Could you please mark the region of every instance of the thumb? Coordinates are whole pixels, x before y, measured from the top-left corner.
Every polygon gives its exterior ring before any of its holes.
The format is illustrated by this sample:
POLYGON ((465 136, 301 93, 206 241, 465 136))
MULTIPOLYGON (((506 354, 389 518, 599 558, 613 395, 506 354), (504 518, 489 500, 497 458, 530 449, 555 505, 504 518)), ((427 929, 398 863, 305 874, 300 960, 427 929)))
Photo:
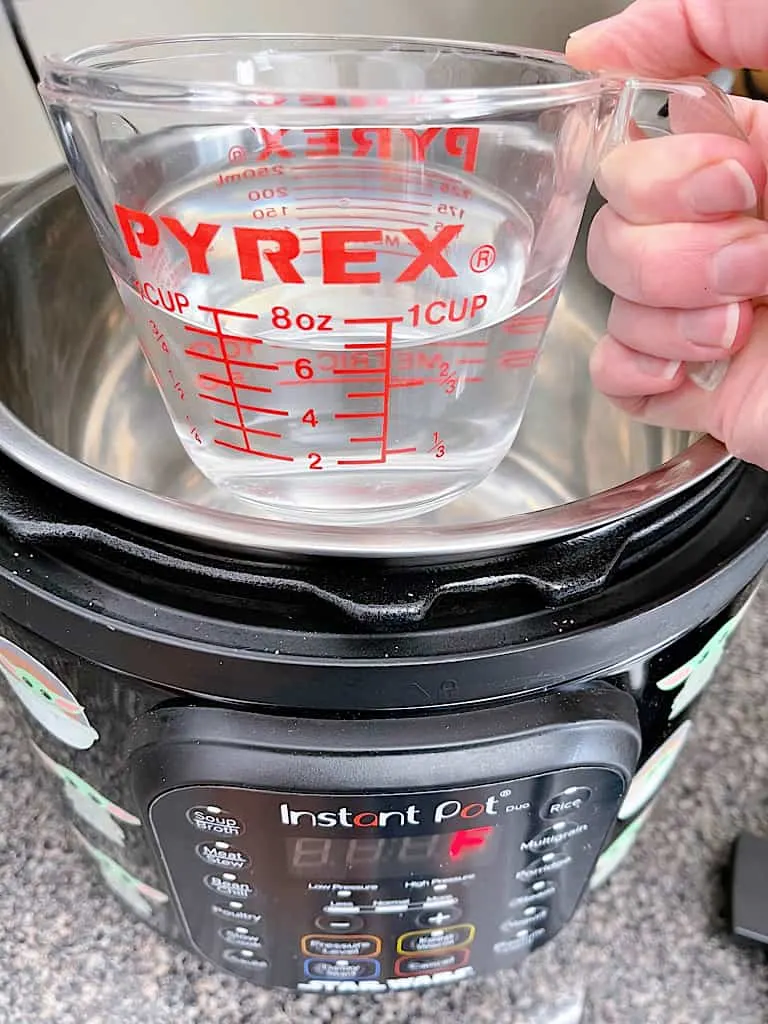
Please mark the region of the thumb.
POLYGON ((681 77, 705 74, 719 67, 768 67, 768 4, 763 0, 637 0, 615 17, 599 22, 573 33, 566 48, 566 55, 573 65, 581 69, 629 72, 650 77, 681 77))

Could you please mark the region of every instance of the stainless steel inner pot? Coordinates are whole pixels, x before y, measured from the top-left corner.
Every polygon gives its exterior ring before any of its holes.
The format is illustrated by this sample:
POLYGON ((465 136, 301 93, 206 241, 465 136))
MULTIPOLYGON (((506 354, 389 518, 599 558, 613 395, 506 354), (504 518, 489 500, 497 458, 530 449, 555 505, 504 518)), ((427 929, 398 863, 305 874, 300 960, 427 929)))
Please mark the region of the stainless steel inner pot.
POLYGON ((524 423, 513 449, 495 473, 471 493, 436 512, 396 524, 371 528, 314 528, 255 517, 248 507, 217 492, 190 463, 176 438, 124 312, 69 174, 59 169, 14 190, 0 204, 0 449, 36 474, 87 501, 135 520, 230 548, 374 556, 453 556, 507 549, 602 524, 685 489, 723 464, 728 454, 714 439, 643 426, 629 419, 593 390, 588 373, 589 352, 604 329, 610 297, 591 277, 585 263, 586 228, 599 202, 592 198, 542 358, 524 423))

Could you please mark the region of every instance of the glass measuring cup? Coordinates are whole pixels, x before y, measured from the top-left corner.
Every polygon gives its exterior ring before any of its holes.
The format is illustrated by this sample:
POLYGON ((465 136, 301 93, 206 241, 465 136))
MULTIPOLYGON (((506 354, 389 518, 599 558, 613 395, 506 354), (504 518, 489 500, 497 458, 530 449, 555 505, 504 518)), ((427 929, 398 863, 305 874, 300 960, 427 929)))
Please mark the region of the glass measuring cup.
POLYGON ((576 72, 557 54, 447 41, 350 37, 241 35, 125 42, 46 61, 41 92, 108 263, 182 444, 204 475, 260 511, 292 520, 353 525, 392 520, 435 508, 482 481, 508 452, 522 419, 543 337, 553 312, 599 157, 606 147, 629 138, 672 131, 704 131, 740 135, 723 95, 706 81, 669 84, 622 81, 576 72))

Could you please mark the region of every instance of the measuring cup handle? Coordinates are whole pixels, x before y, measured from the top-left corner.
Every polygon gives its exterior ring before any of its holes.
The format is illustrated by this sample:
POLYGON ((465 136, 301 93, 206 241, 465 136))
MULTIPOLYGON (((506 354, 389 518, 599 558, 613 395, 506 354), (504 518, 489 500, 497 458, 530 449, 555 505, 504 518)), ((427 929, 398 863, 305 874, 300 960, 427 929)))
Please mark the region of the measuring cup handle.
MULTIPOLYGON (((629 78, 621 80, 619 97, 604 145, 603 156, 615 147, 637 139, 679 134, 718 134, 748 141, 736 119, 733 108, 726 94, 706 78, 689 79, 681 82, 629 78)), ((730 360, 725 359, 720 361, 687 363, 686 370, 689 378, 702 389, 714 391, 726 376, 730 360)), ((763 217, 762 209, 757 207, 754 212, 755 217, 763 217)))

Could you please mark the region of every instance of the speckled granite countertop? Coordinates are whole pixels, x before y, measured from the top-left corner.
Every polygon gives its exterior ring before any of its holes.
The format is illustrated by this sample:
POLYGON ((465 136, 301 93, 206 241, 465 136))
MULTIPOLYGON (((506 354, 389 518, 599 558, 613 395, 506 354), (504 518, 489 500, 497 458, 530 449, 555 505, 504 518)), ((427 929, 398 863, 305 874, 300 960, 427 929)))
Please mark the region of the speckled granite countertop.
POLYGON ((353 1001, 266 993, 214 970, 192 955, 171 947, 123 911, 67 836, 40 789, 28 754, 7 713, 0 714, 0 903, 0 1024, 241 1024, 319 1021, 348 1024, 432 1024, 436 1021, 509 1024, 571 1024, 571 1018, 556 1016, 555 1001, 588 986, 590 1024, 764 1024, 768 1019, 768 965, 763 951, 738 948, 725 930, 722 872, 734 836, 744 828, 768 834, 768 709, 765 667, 768 631, 768 587, 763 586, 696 717, 697 742, 690 742, 632 854, 607 885, 593 895, 559 939, 533 956, 521 972, 443 990, 353 1001))

